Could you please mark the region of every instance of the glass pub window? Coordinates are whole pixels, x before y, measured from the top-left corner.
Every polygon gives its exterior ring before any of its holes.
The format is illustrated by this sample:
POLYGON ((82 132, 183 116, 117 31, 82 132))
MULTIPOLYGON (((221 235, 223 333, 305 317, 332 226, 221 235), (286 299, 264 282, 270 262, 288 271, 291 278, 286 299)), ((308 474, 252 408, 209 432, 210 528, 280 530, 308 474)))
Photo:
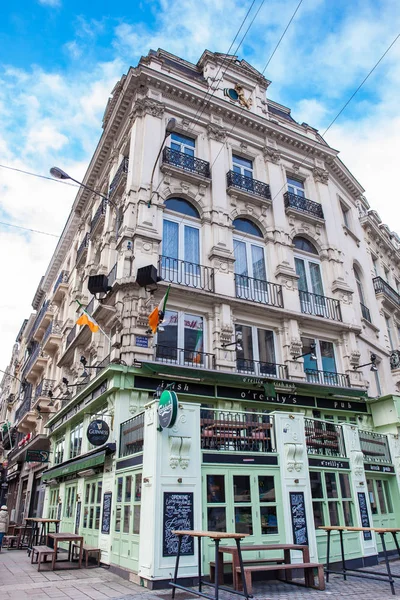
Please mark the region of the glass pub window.
POLYGON ((207 475, 207 526, 209 531, 226 532, 226 505, 225 482, 225 475, 207 475))

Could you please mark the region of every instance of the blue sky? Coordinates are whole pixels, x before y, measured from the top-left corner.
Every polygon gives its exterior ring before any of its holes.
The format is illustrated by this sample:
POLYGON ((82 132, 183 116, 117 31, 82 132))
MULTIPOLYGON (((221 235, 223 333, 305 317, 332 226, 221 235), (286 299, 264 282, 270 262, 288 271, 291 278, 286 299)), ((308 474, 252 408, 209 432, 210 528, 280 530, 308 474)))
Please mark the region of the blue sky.
MULTIPOLYGON (((128 2, 57 0, 20 0, 12 3, 3 2, 0 11, 0 163, 44 174, 56 163, 79 178, 83 175, 101 133, 101 120, 108 97, 116 81, 150 49, 161 47, 195 63, 205 48, 226 53, 252 0, 170 0, 128 2)), ((292 108, 292 116, 323 131, 398 33, 400 20, 400 2, 396 0, 304 0, 282 43, 264 74, 270 79, 269 97, 292 108)), ((390 228, 400 233, 400 210, 393 186, 393 173, 398 171, 400 116, 398 101, 400 90, 400 40, 327 135, 326 140, 341 151, 341 158, 366 189, 366 197, 390 228)), ((0 302, 0 329, 2 336, 0 369, 7 363, 12 344, 24 317, 28 316, 32 297, 54 249, 56 238, 32 234, 0 225, 0 261, 4 279, 12 284, 0 302)), ((75 188, 0 169, 0 220, 57 234, 61 232, 74 198, 75 188)), ((299 0, 265 0, 237 54, 262 71, 299 0)), ((262 1, 256 0, 239 40, 262 1)))

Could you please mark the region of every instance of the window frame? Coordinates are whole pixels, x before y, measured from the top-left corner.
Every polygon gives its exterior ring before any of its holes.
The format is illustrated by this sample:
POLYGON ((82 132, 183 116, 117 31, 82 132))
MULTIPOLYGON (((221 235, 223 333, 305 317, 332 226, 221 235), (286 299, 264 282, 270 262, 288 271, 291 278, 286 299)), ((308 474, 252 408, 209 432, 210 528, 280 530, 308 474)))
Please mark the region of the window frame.
POLYGON ((196 153, 196 139, 185 135, 178 132, 171 132, 169 143, 171 150, 180 152, 189 156, 195 157, 196 153), (172 144, 175 144, 180 147, 180 149, 174 148, 173 149, 172 144), (181 138, 182 139, 174 139, 174 136, 181 138), (193 144, 187 143, 189 140, 193 142, 193 144))
MULTIPOLYGON (((317 361, 312 361, 317 363, 317 371, 326 372, 334 374, 334 373, 338 373, 337 366, 338 366, 337 355, 334 342, 330 340, 319 338, 314 337, 310 337, 306 334, 301 336, 301 340, 303 343, 303 339, 311 340, 315 345, 315 354, 317 358, 317 361), (323 369, 322 356, 320 344, 321 342, 328 343, 332 345, 333 353, 333 359, 335 363, 335 367, 336 371, 326 371, 323 369)), ((310 368, 309 366, 304 368, 310 368)))
MULTIPOLYGON (((156 355, 157 361, 162 362, 166 362, 176 364, 185 365, 186 363, 191 364, 192 361, 185 361, 185 353, 195 353, 195 350, 186 350, 185 345, 185 316, 191 316, 202 321, 202 330, 203 334, 202 341, 202 350, 197 352, 200 354, 207 354, 206 350, 207 346, 206 323, 205 315, 188 313, 175 309, 167 309, 165 313, 176 313, 177 317, 177 343, 176 350, 181 349, 184 353, 178 352, 176 359, 156 355)), ((160 337, 158 329, 155 341, 155 345, 157 346, 165 347, 165 345, 159 342, 160 337)), ((170 349, 173 349, 172 345, 170 349)))
POLYGON ((287 191, 297 196, 305 198, 306 197, 305 190, 304 180, 298 179, 287 173, 286 174, 286 179, 287 191), (299 193, 299 191, 301 192, 303 193, 299 193))
POLYGON ((202 265, 202 243, 201 234, 202 230, 201 223, 198 223, 198 219, 194 217, 190 217, 189 215, 184 215, 184 218, 180 218, 168 212, 164 211, 163 220, 163 239, 164 237, 164 225, 165 221, 173 222, 178 225, 178 257, 169 257, 164 253, 164 249, 162 246, 162 256, 163 256, 171 260, 176 260, 186 262, 192 262, 185 259, 185 227, 190 227, 198 231, 199 252, 197 265, 202 265))
POLYGON ((246 158, 232 152, 232 168, 233 172, 237 173, 243 176, 248 178, 253 179, 254 171, 254 161, 248 158, 246 158), (241 164, 240 161, 246 162, 250 164, 250 166, 248 165, 241 164))
POLYGON ((324 526, 330 525, 335 526, 354 526, 356 516, 354 499, 352 495, 351 482, 351 473, 347 471, 323 470, 310 469, 310 480, 312 504, 314 519, 315 521, 314 504, 322 504, 322 514, 323 522, 319 525, 324 526), (320 476, 320 486, 323 494, 319 496, 313 496, 313 489, 311 483, 311 474, 316 474, 320 476), (334 475, 336 494, 329 495, 327 483, 327 475, 334 475), (341 478, 342 475, 347 476, 348 483, 350 491, 350 496, 343 496, 341 478), (331 515, 330 504, 336 504, 336 513, 338 517, 338 522, 332 524, 331 515), (349 525, 346 522, 346 518, 343 506, 344 501, 348 503, 351 517, 349 525))
MULTIPOLYGON (((243 357, 242 359, 237 357, 238 352, 236 349, 236 363, 242 360, 246 363, 254 362, 254 369, 240 369, 237 365, 238 371, 246 373, 252 372, 259 376, 260 364, 258 363, 267 364, 279 364, 277 354, 276 334, 274 330, 255 326, 257 325, 250 325, 243 323, 235 323, 235 335, 238 340, 237 333, 237 327, 246 327, 250 328, 251 332, 252 359, 243 357), (259 331, 266 331, 272 333, 274 357, 276 361, 266 363, 260 360, 259 335, 259 331)), ((270 374, 268 375, 260 375, 263 376, 273 377, 274 375, 270 374)), ((242 336, 242 345, 243 343, 243 334, 242 336)), ((278 377, 279 373, 274 376, 278 377)), ((244 350, 244 344, 243 346, 243 352, 244 350)))
POLYGON ((69 459, 73 459, 82 454, 83 436, 83 420, 78 422, 70 429, 69 436, 69 440, 70 444, 69 449, 69 459), (75 444, 75 439, 78 439, 77 449, 74 448, 75 444), (76 435, 78 432, 78 436, 76 435))

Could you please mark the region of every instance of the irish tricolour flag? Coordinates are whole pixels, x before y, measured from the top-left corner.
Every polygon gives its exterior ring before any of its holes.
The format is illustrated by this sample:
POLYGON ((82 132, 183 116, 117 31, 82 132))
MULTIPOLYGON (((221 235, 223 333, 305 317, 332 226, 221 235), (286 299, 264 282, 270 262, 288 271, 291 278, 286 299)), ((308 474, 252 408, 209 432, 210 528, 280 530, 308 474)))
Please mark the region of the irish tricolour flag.
POLYGON ((149 315, 148 319, 149 327, 154 335, 157 331, 158 327, 162 322, 164 318, 165 314, 166 308, 170 287, 169 286, 164 296, 161 300, 159 304, 149 315))

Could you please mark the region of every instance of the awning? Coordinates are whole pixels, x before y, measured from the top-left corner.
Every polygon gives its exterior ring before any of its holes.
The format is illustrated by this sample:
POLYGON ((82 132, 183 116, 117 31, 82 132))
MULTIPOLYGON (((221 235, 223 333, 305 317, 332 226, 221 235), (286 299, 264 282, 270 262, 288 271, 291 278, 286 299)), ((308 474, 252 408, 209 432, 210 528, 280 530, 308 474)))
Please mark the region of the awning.
POLYGON ((110 453, 111 449, 108 447, 100 451, 93 453, 88 456, 75 459, 72 461, 54 467, 46 471, 42 476, 42 481, 45 482, 51 479, 68 476, 90 468, 98 467, 104 464, 106 455, 110 453))

